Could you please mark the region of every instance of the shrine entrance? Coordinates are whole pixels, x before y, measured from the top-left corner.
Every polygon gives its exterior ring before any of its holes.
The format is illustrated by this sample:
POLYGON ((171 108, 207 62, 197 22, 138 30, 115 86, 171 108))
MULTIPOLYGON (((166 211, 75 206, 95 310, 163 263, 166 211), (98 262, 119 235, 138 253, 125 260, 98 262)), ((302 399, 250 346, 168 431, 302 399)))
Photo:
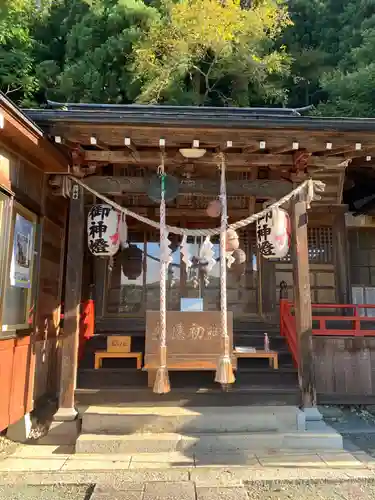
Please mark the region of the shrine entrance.
MULTIPOLYGON (((128 239, 130 244, 134 245, 141 251, 138 276, 134 275, 133 269, 129 269, 129 274, 121 261, 121 255, 115 257, 112 269, 106 269, 106 286, 103 291, 105 295, 105 315, 114 318, 144 318, 146 310, 159 310, 159 285, 160 247, 157 233, 137 231, 129 231, 128 239)), ((214 250, 216 263, 205 278, 200 275, 198 266, 187 269, 182 257, 179 241, 176 237, 172 242, 172 262, 169 266, 167 278, 167 310, 172 311, 180 311, 181 298, 196 298, 203 299, 203 311, 217 311, 220 307, 220 297, 219 238, 213 239, 214 250)), ((235 272, 228 271, 227 290, 228 310, 233 312, 234 321, 254 317, 261 313, 261 285, 259 259, 256 246, 255 226, 251 226, 239 231, 240 247, 247 255, 245 273, 239 277, 235 272)), ((203 239, 199 237, 195 238, 189 236, 188 243, 189 251, 194 260, 198 256, 203 239)))

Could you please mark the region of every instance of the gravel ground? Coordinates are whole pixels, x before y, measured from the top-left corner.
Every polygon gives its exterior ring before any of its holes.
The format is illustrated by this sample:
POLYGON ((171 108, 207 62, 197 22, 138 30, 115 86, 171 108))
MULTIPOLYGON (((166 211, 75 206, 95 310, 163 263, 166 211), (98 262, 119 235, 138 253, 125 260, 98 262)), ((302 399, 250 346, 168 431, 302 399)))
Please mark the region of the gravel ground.
POLYGON ((282 483, 274 482, 266 484, 252 484, 247 487, 249 499, 254 500, 355 500, 359 499, 364 500, 375 500, 375 482, 371 481, 351 481, 342 483, 317 483, 313 482, 291 483, 282 483))
POLYGON ((92 487, 85 485, 55 485, 53 486, 31 486, 9 487, 0 487, 0 500, 89 500, 92 492, 92 487))
POLYGON ((18 443, 15 443, 11 441, 4 436, 0 435, 0 459, 9 454, 14 452, 19 445, 18 443))

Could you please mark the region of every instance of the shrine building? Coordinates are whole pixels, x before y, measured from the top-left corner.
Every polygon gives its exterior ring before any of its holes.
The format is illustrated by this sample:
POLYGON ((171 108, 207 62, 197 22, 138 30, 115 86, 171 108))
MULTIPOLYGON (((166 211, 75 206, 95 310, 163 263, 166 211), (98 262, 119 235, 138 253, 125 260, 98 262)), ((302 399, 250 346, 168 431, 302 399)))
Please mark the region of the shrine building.
POLYGON ((28 227, 17 226, 17 207, 0 213, 0 231, 11 224, 9 247, 2 250, 2 284, 20 307, 27 307, 15 297, 27 290, 16 281, 39 275, 32 290, 35 313, 26 328, 7 319, 3 298, 0 351, 7 340, 24 338, 34 362, 33 379, 53 376, 33 400, 51 392, 58 400, 56 420, 74 420, 89 406, 134 405, 141 401, 150 406, 187 399, 192 406, 285 405, 314 410, 318 403, 363 403, 375 400, 375 228, 375 119, 339 119, 304 116, 302 110, 263 108, 211 108, 160 106, 65 104, 50 102, 46 109, 25 110, 21 115, 41 133, 38 145, 31 146, 6 118, 0 133, 1 154, 11 160, 8 171, 1 170, 1 200, 17 200, 17 206, 35 226, 34 254, 29 253, 28 227), (41 204, 30 195, 17 199, 19 176, 14 174, 22 163, 40 165, 41 204), (27 258, 34 259, 32 268, 25 272, 27 258))

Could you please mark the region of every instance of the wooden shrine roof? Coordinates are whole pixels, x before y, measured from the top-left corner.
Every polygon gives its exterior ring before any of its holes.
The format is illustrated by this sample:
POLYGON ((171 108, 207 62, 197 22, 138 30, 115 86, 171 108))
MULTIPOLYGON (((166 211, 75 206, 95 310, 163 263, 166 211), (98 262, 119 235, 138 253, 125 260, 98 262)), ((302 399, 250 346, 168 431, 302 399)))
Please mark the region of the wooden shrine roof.
POLYGON ((10 101, 4 94, 0 92, 0 140, 3 145, 15 151, 43 169, 55 172, 64 172, 68 168, 69 158, 64 152, 55 147, 47 138, 45 133, 29 116, 10 101))
POLYGON ((159 166, 161 149, 164 153, 167 171, 182 179, 213 180, 217 175, 217 152, 225 151, 228 175, 235 182, 242 182, 240 187, 233 186, 232 195, 244 196, 245 184, 262 181, 263 190, 260 194, 248 193, 258 199, 280 196, 282 189, 287 192, 291 190, 293 183, 302 181, 308 176, 321 180, 328 185, 320 203, 324 205, 341 204, 346 169, 352 160, 369 168, 373 167, 375 155, 375 119, 343 119, 302 116, 303 110, 268 108, 219 108, 195 107, 72 104, 52 103, 52 109, 26 110, 26 114, 48 133, 53 141, 64 151, 71 155, 74 172, 82 176, 92 174, 88 179, 100 191, 116 196, 126 196, 130 193, 140 194, 145 192, 142 178, 146 179, 159 166), (206 154, 201 158, 193 160, 184 158, 178 150, 195 146, 206 149, 206 154), (113 177, 122 177, 122 184, 115 183, 113 177))

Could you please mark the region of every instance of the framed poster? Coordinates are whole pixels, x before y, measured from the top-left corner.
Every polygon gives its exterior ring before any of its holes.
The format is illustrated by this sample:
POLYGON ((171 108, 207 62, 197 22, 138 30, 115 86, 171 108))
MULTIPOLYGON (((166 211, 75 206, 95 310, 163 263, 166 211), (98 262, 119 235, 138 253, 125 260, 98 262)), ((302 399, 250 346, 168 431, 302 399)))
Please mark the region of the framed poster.
POLYGON ((32 266, 34 250, 34 223, 17 212, 15 221, 12 257, 10 269, 10 282, 11 286, 22 288, 31 288, 32 270, 32 266))

